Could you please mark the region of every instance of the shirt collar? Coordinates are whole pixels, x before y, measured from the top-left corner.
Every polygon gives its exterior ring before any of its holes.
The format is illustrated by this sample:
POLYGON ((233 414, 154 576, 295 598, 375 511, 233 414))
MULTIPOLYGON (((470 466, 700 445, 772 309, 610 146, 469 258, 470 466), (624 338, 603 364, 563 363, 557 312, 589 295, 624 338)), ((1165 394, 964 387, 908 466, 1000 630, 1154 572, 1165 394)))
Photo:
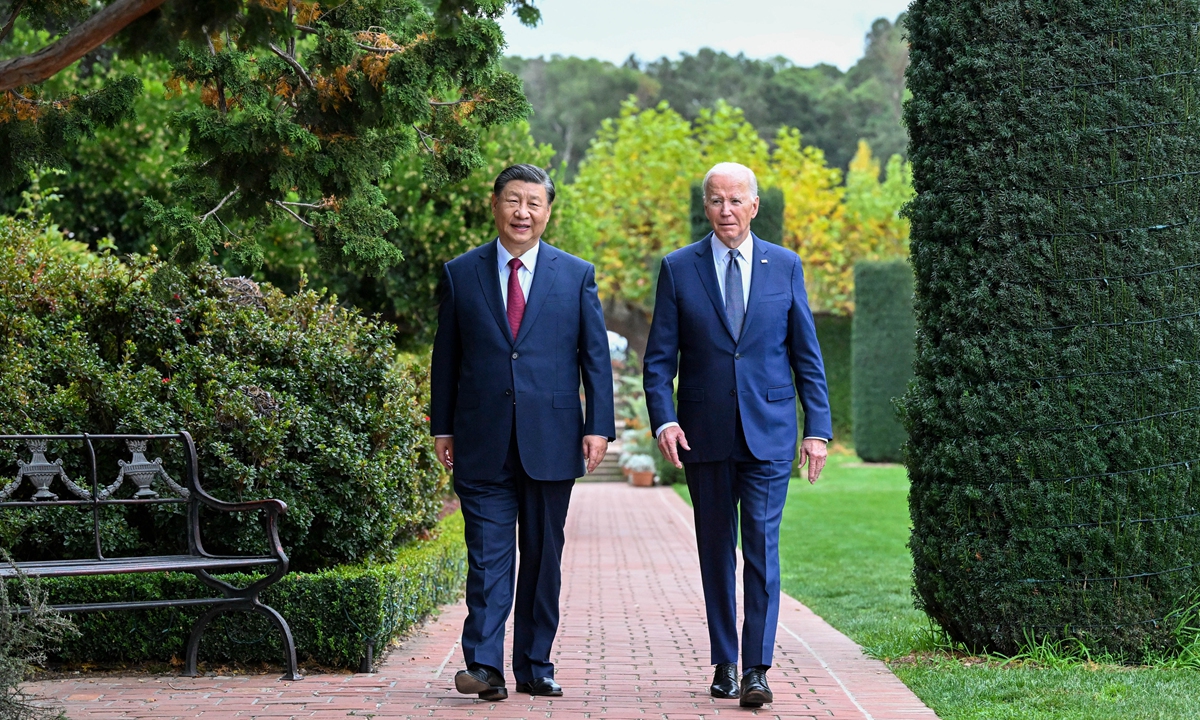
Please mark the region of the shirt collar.
MULTIPOLYGON (((723 263, 727 260, 727 256, 731 249, 717 237, 714 232, 711 238, 711 242, 713 250, 714 256, 718 262, 723 263)), ((743 243, 737 248, 741 258, 748 262, 753 253, 753 244, 754 236, 752 231, 743 243)))
MULTIPOLYGON (((524 267, 532 273, 534 272, 537 261, 541 243, 540 238, 531 248, 522 255, 520 259, 524 267)), ((498 266, 500 270, 504 269, 513 257, 498 239, 496 241, 498 266)))

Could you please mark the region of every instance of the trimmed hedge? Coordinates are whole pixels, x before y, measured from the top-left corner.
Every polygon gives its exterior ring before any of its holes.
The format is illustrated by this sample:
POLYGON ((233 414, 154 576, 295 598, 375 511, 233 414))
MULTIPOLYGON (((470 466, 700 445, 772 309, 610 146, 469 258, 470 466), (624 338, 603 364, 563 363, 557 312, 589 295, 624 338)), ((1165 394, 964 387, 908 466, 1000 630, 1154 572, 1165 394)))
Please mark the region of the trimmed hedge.
MULTIPOLYGON (((0 433, 110 432, 191 432, 196 442, 202 483, 215 497, 231 501, 277 497, 290 507, 279 523, 281 539, 295 569, 312 570, 384 557, 435 524, 446 482, 427 432, 427 359, 398 360, 389 327, 307 289, 291 295, 244 279, 224 277, 218 268, 203 264, 185 270, 145 258, 96 254, 65 239, 57 228, 0 218, 0 433)), ((90 554, 91 516, 69 507, 0 512, 0 544, 18 560, 55 559, 90 554)), ((186 547, 180 506, 162 505, 150 510, 125 506, 105 512, 104 548, 110 556, 174 553, 186 547)), ((204 536, 211 551, 220 554, 263 553, 266 541, 257 513, 211 513, 204 516, 204 536)), ((25 450, 14 443, 0 444, 0 474, 14 472, 25 450)), ((52 456, 61 456, 71 477, 84 476, 83 455, 51 446, 52 456)), ((168 472, 181 479, 183 457, 161 444, 149 450, 163 453, 168 472)), ((123 449, 110 444, 98 467, 114 471, 123 449)))
MULTIPOLYGON (((785 199, 780 188, 760 188, 760 203, 759 212, 751 224, 752 231, 759 237, 769 242, 782 245, 783 239, 785 199)), ((691 233, 693 242, 701 240, 712 231, 712 227, 705 214, 704 209, 702 183, 694 183, 691 189, 691 233)))
POLYGON ((871 462, 898 462, 902 457, 902 448, 906 435, 897 415, 894 402, 904 394, 911 378, 915 335, 912 301, 913 286, 912 269, 905 259, 886 261, 862 261, 854 266, 855 302, 852 330, 852 409, 855 449, 862 459, 871 462))
MULTIPOLYGON (((435 539, 413 542, 398 551, 391 563, 344 566, 311 573, 290 573, 262 594, 262 601, 278 610, 287 620, 295 638, 299 660, 327 667, 358 668, 369 642, 377 658, 390 641, 405 634, 437 608, 460 597, 466 573, 466 554, 461 513, 454 513, 437 525, 435 539)), ((193 623, 208 607, 200 607, 71 614, 80 634, 64 641, 52 660, 69 663, 180 662, 193 623)), ((213 592, 188 573, 164 573, 143 575, 49 578, 39 581, 53 603, 124 601, 139 599, 212 597, 213 592)), ((218 617, 205 632, 198 655, 202 662, 240 662, 282 664, 283 653, 279 634, 263 617, 244 612, 229 612, 218 617)), ((236 574, 220 577, 240 587, 259 576, 236 574)))
POLYGON ((1011 654, 1027 638, 1078 637, 1094 652, 1108 651, 1130 660, 1175 648, 1173 614, 1200 583, 1200 293, 1200 174, 1200 127, 1195 110, 1200 99, 1200 4, 1170 0, 1005 0, 984 3, 950 0, 915 0, 906 21, 911 44, 907 120, 917 196, 910 206, 917 323, 916 384, 905 400, 915 588, 919 604, 954 640, 1011 654))

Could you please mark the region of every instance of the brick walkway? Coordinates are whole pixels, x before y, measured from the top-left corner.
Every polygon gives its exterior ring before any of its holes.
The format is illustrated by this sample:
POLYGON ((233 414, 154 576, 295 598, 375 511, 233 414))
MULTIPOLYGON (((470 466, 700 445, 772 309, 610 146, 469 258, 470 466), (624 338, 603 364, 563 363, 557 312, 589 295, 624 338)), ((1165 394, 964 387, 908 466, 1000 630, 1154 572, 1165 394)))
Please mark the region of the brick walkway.
POLYGON ((63 680, 31 684, 29 689, 64 706, 69 718, 203 718, 207 719, 258 718, 560 718, 667 719, 755 716, 797 720, 821 718, 893 719, 936 718, 882 663, 863 656, 856 645, 790 597, 783 598, 774 668, 768 676, 777 701, 757 711, 738 708, 736 701, 711 699, 707 693, 711 670, 690 509, 670 488, 643 489, 616 483, 581 483, 576 487, 567 529, 561 628, 556 647, 556 675, 566 694, 559 699, 535 699, 513 692, 506 702, 488 703, 455 693, 452 678, 463 662, 456 643, 466 609, 460 602, 391 653, 375 675, 312 675, 299 682, 282 682, 274 676, 202 677, 130 677, 63 680))

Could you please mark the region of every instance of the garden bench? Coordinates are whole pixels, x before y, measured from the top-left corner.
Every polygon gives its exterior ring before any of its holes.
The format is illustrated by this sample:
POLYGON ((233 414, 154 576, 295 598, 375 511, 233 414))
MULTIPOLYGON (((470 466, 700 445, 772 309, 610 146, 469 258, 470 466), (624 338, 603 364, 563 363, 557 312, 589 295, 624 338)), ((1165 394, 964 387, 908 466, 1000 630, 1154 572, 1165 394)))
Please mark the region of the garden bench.
POLYGON ((258 594, 287 574, 288 560, 278 537, 278 519, 287 510, 284 502, 274 499, 232 503, 219 500, 206 493, 200 483, 195 445, 189 433, 140 435, 116 434, 0 435, 0 450, 11 452, 11 440, 24 444, 30 460, 17 459, 17 477, 6 482, 0 477, 0 511, 21 508, 75 507, 93 514, 94 554, 84 559, 19 561, 0 565, 0 578, 13 578, 20 574, 35 578, 181 571, 193 574, 208 587, 220 592, 222 597, 169 599, 54 605, 61 612, 86 612, 212 605, 210 609, 194 622, 187 647, 185 675, 196 676, 198 646, 205 627, 220 613, 241 610, 263 614, 282 633, 287 669, 284 680, 299 680, 294 642, 288 623, 277 611, 261 602, 258 594), (100 532, 102 512, 113 506, 159 505, 178 504, 186 506, 186 554, 131 557, 106 557, 100 532), (269 554, 253 556, 220 556, 206 552, 200 535, 200 510, 222 512, 263 512, 269 554), (145 455, 149 442, 179 443, 184 484, 178 484, 165 470, 162 459, 148 460, 145 455), (73 482, 61 458, 51 461, 46 458, 52 442, 57 453, 75 446, 84 451, 72 466, 87 474, 83 485, 73 482), (240 589, 211 574, 270 567, 268 575, 240 589), (96 446, 129 458, 118 460, 111 484, 101 485, 96 446))

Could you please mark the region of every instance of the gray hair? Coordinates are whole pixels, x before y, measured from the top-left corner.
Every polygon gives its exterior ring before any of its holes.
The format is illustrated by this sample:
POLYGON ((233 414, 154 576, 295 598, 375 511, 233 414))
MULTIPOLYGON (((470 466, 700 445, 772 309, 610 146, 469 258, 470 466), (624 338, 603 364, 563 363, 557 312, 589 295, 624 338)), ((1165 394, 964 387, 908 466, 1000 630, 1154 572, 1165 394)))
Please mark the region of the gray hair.
POLYGON ((709 188, 711 178, 716 175, 734 175, 741 174, 746 177, 752 197, 758 197, 758 184, 755 174, 750 168, 738 163, 728 162, 722 162, 713 166, 706 174, 703 181, 703 195, 706 201, 709 196, 709 188))

